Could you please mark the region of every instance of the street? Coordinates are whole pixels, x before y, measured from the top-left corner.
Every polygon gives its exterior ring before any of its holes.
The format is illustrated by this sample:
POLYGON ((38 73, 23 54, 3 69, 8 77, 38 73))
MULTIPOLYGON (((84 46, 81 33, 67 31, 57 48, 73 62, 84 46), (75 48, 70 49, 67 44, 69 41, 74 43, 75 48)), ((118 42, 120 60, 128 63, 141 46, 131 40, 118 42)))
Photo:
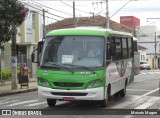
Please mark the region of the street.
MULTIPOLYGON (((42 99, 38 97, 38 91, 26 93, 13 95, 10 96, 0 97, 0 108, 3 109, 40 109, 51 110, 56 112, 61 111, 61 114, 65 114, 65 113, 69 108, 69 110, 73 110, 79 114, 82 109, 86 109, 91 111, 97 109, 98 109, 98 111, 106 109, 154 109, 158 109, 160 108, 159 85, 160 75, 160 71, 156 70, 143 70, 139 75, 135 76, 135 78, 134 82, 127 87, 127 92, 126 97, 122 98, 117 98, 113 97, 110 99, 106 108, 100 108, 99 105, 93 102, 87 102, 81 101, 77 102, 59 101, 57 103, 55 108, 49 108, 45 99, 42 99)), ((100 111, 97 115, 101 115, 100 111)), ((82 114, 83 116, 83 111, 82 114)))

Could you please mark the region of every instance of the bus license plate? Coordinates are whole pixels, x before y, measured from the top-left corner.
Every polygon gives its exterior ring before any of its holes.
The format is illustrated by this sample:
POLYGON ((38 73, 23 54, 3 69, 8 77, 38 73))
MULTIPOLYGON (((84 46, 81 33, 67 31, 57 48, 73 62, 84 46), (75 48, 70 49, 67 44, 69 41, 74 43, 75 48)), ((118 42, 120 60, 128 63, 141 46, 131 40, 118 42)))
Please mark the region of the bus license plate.
POLYGON ((76 99, 72 97, 63 97, 63 100, 66 101, 74 101, 76 99))

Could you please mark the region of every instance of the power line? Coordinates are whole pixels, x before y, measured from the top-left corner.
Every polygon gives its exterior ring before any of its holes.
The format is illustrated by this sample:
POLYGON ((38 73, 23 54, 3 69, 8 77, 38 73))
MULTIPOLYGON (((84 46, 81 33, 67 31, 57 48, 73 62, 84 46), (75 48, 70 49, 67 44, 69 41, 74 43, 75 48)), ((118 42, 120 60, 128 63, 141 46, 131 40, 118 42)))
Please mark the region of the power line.
MULTIPOLYGON (((44 16, 47 18, 54 19, 52 20, 60 21, 58 20, 48 16, 44 16)), ((44 15, 39 13, 39 12, 33 11, 36 13, 42 16, 44 15)))
POLYGON ((32 2, 45 7, 49 9, 55 10, 55 11, 63 13, 71 16, 72 14, 61 11, 60 11, 56 9, 54 9, 50 7, 36 2, 32 0, 31 0, 32 2))
MULTIPOLYGON (((61 0, 59 0, 59 1, 72 8, 74 7, 66 3, 61 0)), ((79 9, 77 9, 76 8, 74 9, 80 11, 84 13, 90 14, 91 13, 83 11, 79 9)))
POLYGON ((102 13, 105 9, 106 8, 103 9, 96 14, 95 16, 99 15, 100 13, 101 15, 101 11, 102 13))
MULTIPOLYGON (((44 11, 42 10, 37 8, 25 3, 26 2, 23 2, 24 4, 31 7, 32 8, 36 9, 40 11, 44 11)), ((52 15, 55 16, 62 18, 66 18, 61 16, 48 12, 47 13, 52 15)))

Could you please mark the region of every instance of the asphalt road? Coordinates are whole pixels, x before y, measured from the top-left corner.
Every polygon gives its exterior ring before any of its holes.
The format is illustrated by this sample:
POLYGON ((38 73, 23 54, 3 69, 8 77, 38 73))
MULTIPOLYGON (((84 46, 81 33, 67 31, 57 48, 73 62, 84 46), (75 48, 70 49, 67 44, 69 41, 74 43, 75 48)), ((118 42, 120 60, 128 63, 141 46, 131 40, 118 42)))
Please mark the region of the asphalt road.
MULTIPOLYGON (((135 76, 135 78, 134 82, 127 87, 127 92, 126 97, 122 98, 115 98, 113 97, 110 99, 106 108, 100 108, 98 104, 97 103, 80 101, 78 102, 58 101, 55 108, 49 108, 45 99, 42 99, 38 97, 38 95, 37 91, 33 92, 26 93, 1 97, 0 98, 0 109, 17 109, 21 110, 25 109, 32 110, 34 109, 39 110, 45 110, 50 112, 51 113, 56 115, 56 117, 60 118, 61 114, 61 117, 76 118, 82 118, 87 115, 87 118, 91 118, 92 113, 93 114, 98 118, 101 117, 101 118, 105 117, 106 114, 111 114, 110 117, 113 118, 118 116, 113 114, 119 113, 118 114, 125 112, 123 110, 130 109, 134 110, 141 109, 151 110, 156 109, 156 110, 160 108, 160 98, 159 89, 160 71, 156 70, 149 70, 147 71, 141 71, 140 75, 135 76), (101 115, 99 117, 96 115, 101 115), (65 115, 68 114, 67 116, 65 115)), ((131 118, 133 117, 138 118, 138 115, 132 114, 134 115, 124 115, 117 117, 120 118, 131 118)), ((152 116, 155 117, 159 117, 156 115, 152 116)), ((143 118, 142 114, 140 118, 143 118)), ((145 118, 149 116, 145 115, 145 118)))

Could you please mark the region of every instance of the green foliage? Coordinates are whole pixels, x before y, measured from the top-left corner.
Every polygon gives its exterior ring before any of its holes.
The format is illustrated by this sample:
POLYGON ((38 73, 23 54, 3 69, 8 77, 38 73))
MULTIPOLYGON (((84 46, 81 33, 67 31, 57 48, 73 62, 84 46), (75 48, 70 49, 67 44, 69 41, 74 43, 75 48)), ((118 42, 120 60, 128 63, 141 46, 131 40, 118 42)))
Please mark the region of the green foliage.
POLYGON ((17 26, 21 25, 25 19, 27 15, 29 10, 19 1, 17 0, 0 0, 0 48, 2 47, 3 43, 8 42, 11 38, 12 34, 11 29, 13 24, 17 26))
MULTIPOLYGON (((2 80, 11 80, 11 70, 2 70, 2 80)), ((20 71, 21 73, 20 69, 17 69, 17 78, 21 77, 20 76, 20 71)), ((31 70, 28 70, 29 74, 30 78, 31 76, 31 70)))
POLYGON ((2 73, 2 80, 9 80, 11 77, 11 70, 3 70, 2 73))

